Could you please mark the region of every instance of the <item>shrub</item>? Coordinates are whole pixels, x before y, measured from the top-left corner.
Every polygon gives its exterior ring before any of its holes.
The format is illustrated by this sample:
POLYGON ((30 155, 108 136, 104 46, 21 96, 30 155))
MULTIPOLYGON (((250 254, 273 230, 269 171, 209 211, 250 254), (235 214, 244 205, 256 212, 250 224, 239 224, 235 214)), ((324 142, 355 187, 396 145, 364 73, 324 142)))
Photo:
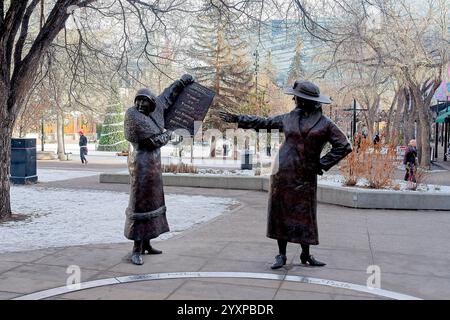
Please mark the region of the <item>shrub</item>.
POLYGON ((162 167, 162 172, 173 173, 198 173, 198 168, 190 164, 178 163, 179 164, 174 164, 164 165, 164 164, 160 167, 162 167))
POLYGON ((341 167, 341 172, 344 177, 344 185, 348 186, 352 186, 356 185, 359 179, 366 179, 366 187, 379 189, 391 186, 395 169, 398 165, 397 154, 395 145, 384 143, 383 135, 380 140, 375 146, 370 138, 365 138, 361 135, 357 135, 355 141, 358 141, 354 147, 354 151, 345 158, 341 167))

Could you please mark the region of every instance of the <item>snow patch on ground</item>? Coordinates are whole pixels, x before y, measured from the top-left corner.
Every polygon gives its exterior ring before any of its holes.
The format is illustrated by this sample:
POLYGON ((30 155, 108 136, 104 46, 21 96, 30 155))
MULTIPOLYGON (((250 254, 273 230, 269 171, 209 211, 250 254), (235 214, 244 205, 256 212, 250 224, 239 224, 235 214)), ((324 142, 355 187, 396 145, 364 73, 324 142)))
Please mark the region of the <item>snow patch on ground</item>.
POLYGON ((343 185, 344 180, 343 176, 339 175, 324 175, 318 177, 318 184, 328 186, 343 187, 364 190, 364 191, 373 190, 381 191, 398 192, 412 192, 416 193, 419 192, 446 193, 450 193, 450 186, 437 185, 425 184, 419 184, 416 190, 409 190, 406 182, 402 180, 393 180, 393 185, 399 184, 400 188, 398 191, 392 188, 378 189, 370 189, 366 187, 367 181, 363 179, 358 180, 357 186, 349 187, 343 185))
POLYGON ((82 171, 70 170, 72 171, 65 170, 43 169, 38 169, 37 173, 38 177, 38 182, 46 182, 59 181, 86 177, 98 175, 98 172, 88 171, 82 171))
MULTIPOLYGON (((35 186, 11 186, 11 198, 13 213, 28 214, 30 218, 24 221, 0 224, 0 253, 7 252, 39 249, 43 248, 108 243, 130 242, 123 235, 125 216, 125 210, 128 204, 129 195, 124 193, 105 191, 77 190, 42 188, 35 186)), ((226 198, 170 194, 166 194, 167 217, 171 231, 162 235, 158 239, 167 239, 197 225, 204 223, 222 214, 238 202, 230 198, 226 198)))

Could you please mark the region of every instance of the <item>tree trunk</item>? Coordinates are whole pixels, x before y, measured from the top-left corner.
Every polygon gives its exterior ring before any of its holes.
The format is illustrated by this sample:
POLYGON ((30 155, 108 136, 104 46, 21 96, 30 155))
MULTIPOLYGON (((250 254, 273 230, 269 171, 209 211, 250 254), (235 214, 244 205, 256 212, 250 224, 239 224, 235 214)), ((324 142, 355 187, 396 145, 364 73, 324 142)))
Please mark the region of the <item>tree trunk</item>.
MULTIPOLYGON (((0 220, 11 216, 10 193, 10 168, 11 146, 11 141, 13 126, 13 122, 2 116, 0 116, 1 129, 0 134, 0 220)), ((6 109, 6 106, 0 104, 0 108, 6 109)))
POLYGON ((431 130, 430 122, 428 121, 424 124, 421 120, 421 125, 420 129, 421 133, 421 138, 422 152, 420 162, 420 166, 427 169, 430 169, 431 165, 431 148, 430 144, 431 130))
POLYGON ((431 149, 429 139, 431 132, 430 120, 430 115, 428 110, 429 106, 422 100, 422 93, 420 88, 416 87, 412 90, 412 94, 415 104, 416 110, 419 120, 420 126, 418 131, 420 131, 420 143, 421 149, 420 158, 420 166, 429 169, 431 164, 431 149))
POLYGON ((63 121, 63 117, 62 112, 58 110, 57 113, 57 151, 58 159, 60 160, 64 160, 64 154, 63 133, 63 128, 64 124, 63 121))
POLYGON ((402 125, 404 129, 405 123, 401 121, 405 106, 405 100, 406 102, 404 89, 401 89, 399 93, 396 111, 394 121, 392 127, 392 131, 391 135, 390 140, 391 143, 400 144, 400 139, 401 129, 402 125))
POLYGON ((422 131, 421 129, 422 125, 420 120, 421 119, 417 120, 416 133, 416 138, 415 136, 416 142, 416 148, 417 152, 418 162, 420 164, 422 158, 423 150, 422 146, 423 144, 422 135, 422 131))
POLYGON ((211 139, 210 150, 210 158, 215 158, 216 152, 216 137, 214 136, 213 135, 211 139))
POLYGON ((399 101, 398 97, 399 95, 399 90, 395 90, 395 95, 390 106, 388 116, 386 120, 386 124, 384 132, 385 141, 388 143, 392 143, 393 141, 391 138, 391 127, 393 122, 392 118, 394 114, 394 110, 399 101))
POLYGON ((404 145, 408 145, 409 141, 416 138, 415 133, 415 121, 417 117, 417 107, 416 101, 414 97, 413 89, 408 89, 406 96, 404 114, 405 114, 404 125, 404 145))

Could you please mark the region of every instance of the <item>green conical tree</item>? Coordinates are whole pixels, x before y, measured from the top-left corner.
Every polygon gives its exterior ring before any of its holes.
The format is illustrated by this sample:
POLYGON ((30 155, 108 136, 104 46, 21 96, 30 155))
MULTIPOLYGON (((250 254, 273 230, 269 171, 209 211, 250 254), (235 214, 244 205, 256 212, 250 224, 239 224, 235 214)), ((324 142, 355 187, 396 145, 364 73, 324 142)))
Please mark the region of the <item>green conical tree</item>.
POLYGON ((249 93, 252 86, 252 77, 251 62, 248 56, 248 43, 240 38, 238 29, 230 23, 230 17, 225 14, 227 10, 223 10, 225 5, 226 1, 209 0, 206 4, 209 8, 203 15, 198 18, 198 22, 195 26, 194 43, 190 51, 190 55, 195 61, 195 66, 191 67, 189 71, 194 75, 197 81, 205 85, 216 92, 216 98, 206 119, 207 123, 219 129, 225 124, 214 115, 214 111, 218 109, 224 109, 237 112, 242 104, 247 102, 249 93))
POLYGON ((290 86, 294 84, 295 80, 296 80, 304 76, 304 71, 302 61, 302 57, 303 43, 301 39, 297 39, 297 43, 295 51, 295 54, 290 65, 287 80, 286 85, 290 86))
POLYGON ((107 108, 105 116, 104 123, 102 124, 101 135, 99 142, 98 149, 96 150, 103 151, 123 151, 128 150, 128 143, 125 139, 124 134, 124 115, 123 106, 119 103, 115 103, 107 108))

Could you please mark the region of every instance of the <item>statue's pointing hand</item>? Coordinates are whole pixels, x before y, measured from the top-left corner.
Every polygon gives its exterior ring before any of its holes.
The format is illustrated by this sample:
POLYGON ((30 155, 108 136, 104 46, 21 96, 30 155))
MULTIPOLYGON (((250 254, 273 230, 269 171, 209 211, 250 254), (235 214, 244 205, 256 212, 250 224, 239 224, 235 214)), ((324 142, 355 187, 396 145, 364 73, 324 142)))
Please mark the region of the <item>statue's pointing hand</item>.
POLYGON ((219 115, 220 119, 226 122, 233 123, 239 122, 238 121, 238 115, 233 114, 228 112, 223 111, 219 111, 219 115))

